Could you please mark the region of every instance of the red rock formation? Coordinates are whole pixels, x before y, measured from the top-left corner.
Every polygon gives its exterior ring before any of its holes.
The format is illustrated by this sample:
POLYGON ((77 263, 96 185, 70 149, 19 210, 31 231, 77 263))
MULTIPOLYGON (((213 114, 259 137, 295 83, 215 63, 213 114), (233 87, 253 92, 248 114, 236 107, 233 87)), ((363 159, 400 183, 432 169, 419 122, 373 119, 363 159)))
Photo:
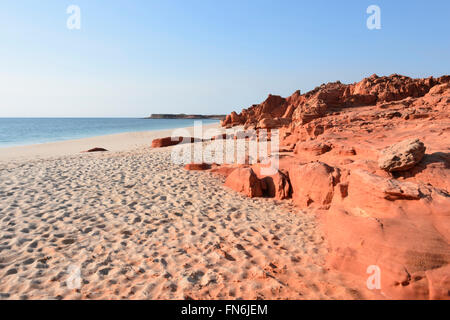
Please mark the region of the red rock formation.
POLYGON ((225 127, 240 125, 257 127, 261 122, 266 126, 279 127, 287 124, 284 120, 278 121, 274 119, 283 119, 292 120, 298 124, 305 124, 313 120, 348 107, 363 106, 402 100, 406 98, 416 98, 421 97, 428 93, 433 86, 444 85, 441 89, 436 88, 436 94, 445 89, 449 82, 449 75, 438 78, 414 79, 404 76, 394 74, 388 77, 380 77, 373 75, 357 83, 346 85, 339 82, 324 84, 307 93, 302 95, 297 91, 291 96, 287 98, 271 95, 262 103, 243 110, 240 114, 234 112, 226 117, 222 124, 225 127))
MULTIPOLYGON (((429 283, 426 273, 434 269, 448 266, 450 262, 450 245, 444 234, 450 225, 450 197, 429 186, 379 176, 363 170, 352 170, 345 181, 346 193, 333 199, 330 211, 322 213, 321 218, 332 250, 329 258, 330 266, 367 279, 367 266, 376 265, 381 269, 381 291, 387 298, 404 299, 421 299, 430 298, 429 283), (445 230, 441 229, 445 225, 445 230)), ((447 292, 439 298, 450 299, 447 292)))
POLYGON ((296 154, 306 153, 310 153, 317 156, 325 153, 331 151, 332 147, 328 144, 323 142, 313 141, 307 141, 309 142, 300 143, 296 145, 294 152, 296 154))
POLYGON ((236 168, 237 167, 225 166, 216 166, 210 170, 211 173, 216 174, 222 177, 227 178, 236 168))
POLYGON ((292 195, 294 202, 303 208, 314 206, 321 208, 328 208, 334 196, 335 188, 340 178, 340 173, 338 169, 331 167, 326 164, 319 162, 313 162, 303 165, 293 165, 289 170, 290 181, 293 189, 293 195, 292 195))
POLYGON ((185 165, 185 170, 192 171, 202 171, 211 169, 211 165, 210 164, 202 163, 193 163, 185 165))
POLYGON ((183 137, 173 137, 175 138, 170 137, 166 137, 164 138, 154 139, 152 142, 152 148, 159 148, 171 146, 179 144, 182 140, 183 142, 183 137))
MULTIPOLYGON (((331 267, 360 278, 362 287, 366 286, 368 266, 378 266, 381 271, 381 294, 391 299, 450 299, 450 140, 450 75, 437 78, 415 79, 398 75, 383 77, 374 75, 357 83, 346 85, 339 82, 325 84, 303 95, 298 91, 286 99, 272 95, 260 105, 255 105, 223 121, 225 126, 244 125, 248 127, 280 128, 280 146, 286 151, 293 151, 280 158, 280 170, 291 185, 293 202, 304 210, 313 210, 318 213, 330 247, 328 262, 331 267)), ((250 196, 259 196, 260 192, 250 192, 250 184, 259 185, 264 192, 264 177, 259 176, 256 169, 245 168, 242 174, 234 170, 229 177, 236 189, 250 196)), ((280 184, 273 194, 278 197, 280 189, 286 191, 280 184)))
POLYGON ((249 197, 260 197, 263 195, 260 181, 255 174, 251 168, 237 168, 231 172, 231 173, 227 178, 224 185, 249 197))

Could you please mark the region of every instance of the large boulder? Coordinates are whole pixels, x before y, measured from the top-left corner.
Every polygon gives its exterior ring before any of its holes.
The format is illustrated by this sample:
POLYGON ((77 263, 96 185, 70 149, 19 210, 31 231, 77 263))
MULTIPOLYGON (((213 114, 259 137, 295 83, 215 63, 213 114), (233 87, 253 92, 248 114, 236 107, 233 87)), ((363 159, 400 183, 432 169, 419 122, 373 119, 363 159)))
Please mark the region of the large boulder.
POLYGON ((382 151, 379 160, 379 166, 380 168, 390 172, 399 171, 404 171, 408 170, 412 168, 421 161, 425 154, 426 149, 423 143, 418 139, 409 139, 401 142, 388 147, 382 151))
POLYGON ((281 200, 289 198, 291 189, 288 177, 283 173, 278 170, 273 174, 265 174, 264 170, 264 165, 260 164, 256 164, 252 166, 252 168, 258 178, 261 182, 261 186, 264 196, 281 200))
POLYGON ((294 203, 303 208, 311 206, 322 208, 326 208, 332 201, 334 194, 334 188, 339 181, 340 175, 339 169, 331 167, 324 163, 320 162, 314 162, 303 165, 294 165, 289 168, 289 176, 292 187, 294 203))
POLYGON ((260 180, 259 180, 254 172, 251 168, 237 168, 232 171, 227 178, 225 182, 225 186, 226 186, 238 192, 239 192, 248 197, 262 197, 263 195, 261 184, 260 180))

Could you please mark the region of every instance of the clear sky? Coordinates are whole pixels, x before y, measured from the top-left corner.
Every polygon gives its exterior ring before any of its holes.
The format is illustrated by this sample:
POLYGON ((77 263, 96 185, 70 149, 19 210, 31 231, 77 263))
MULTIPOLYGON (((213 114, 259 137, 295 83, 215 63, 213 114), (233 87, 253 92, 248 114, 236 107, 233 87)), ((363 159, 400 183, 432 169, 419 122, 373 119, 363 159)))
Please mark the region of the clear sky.
POLYGON ((450 0, 411 1, 399 0, 292 1, 236 0, 157 0, 69 0, 5 0, 0 2, 0 117, 96 116, 117 117, 140 117, 155 113, 228 113, 263 101, 269 93, 288 96, 298 89, 304 92, 328 81, 354 82, 372 74, 386 75, 398 73, 414 77, 438 76, 450 73, 450 0), (368 30, 366 8, 373 3, 381 7, 381 30, 368 30), (81 8, 81 30, 68 30, 66 8, 73 3, 81 8))

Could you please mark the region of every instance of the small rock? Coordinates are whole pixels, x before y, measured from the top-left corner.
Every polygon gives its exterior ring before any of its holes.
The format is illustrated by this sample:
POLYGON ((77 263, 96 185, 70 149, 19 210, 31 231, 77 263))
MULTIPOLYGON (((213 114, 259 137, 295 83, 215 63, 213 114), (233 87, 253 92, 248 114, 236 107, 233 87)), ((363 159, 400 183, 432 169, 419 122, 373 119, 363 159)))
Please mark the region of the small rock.
POLYGON ((305 165, 294 165, 289 170, 289 176, 293 192, 292 196, 295 204, 296 204, 303 208, 313 206, 323 208, 325 208, 330 205, 334 195, 334 188, 337 184, 340 178, 340 172, 338 168, 333 167, 321 162, 313 162, 305 165))
POLYGON ((93 152, 104 152, 108 151, 107 149, 96 147, 97 148, 90 149, 84 152, 92 153, 93 152))

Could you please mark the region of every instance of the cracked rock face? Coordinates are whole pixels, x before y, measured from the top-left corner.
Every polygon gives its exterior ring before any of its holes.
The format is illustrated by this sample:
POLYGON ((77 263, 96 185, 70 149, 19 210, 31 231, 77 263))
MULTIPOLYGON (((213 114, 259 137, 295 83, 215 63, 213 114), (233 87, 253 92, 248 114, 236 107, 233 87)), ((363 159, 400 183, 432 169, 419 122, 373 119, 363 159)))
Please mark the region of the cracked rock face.
POLYGON ((379 166, 380 168, 390 172, 399 171, 404 171, 408 170, 412 168, 421 161, 425 154, 426 148, 422 142, 418 139, 409 139, 393 145, 383 150, 379 158, 379 166))

